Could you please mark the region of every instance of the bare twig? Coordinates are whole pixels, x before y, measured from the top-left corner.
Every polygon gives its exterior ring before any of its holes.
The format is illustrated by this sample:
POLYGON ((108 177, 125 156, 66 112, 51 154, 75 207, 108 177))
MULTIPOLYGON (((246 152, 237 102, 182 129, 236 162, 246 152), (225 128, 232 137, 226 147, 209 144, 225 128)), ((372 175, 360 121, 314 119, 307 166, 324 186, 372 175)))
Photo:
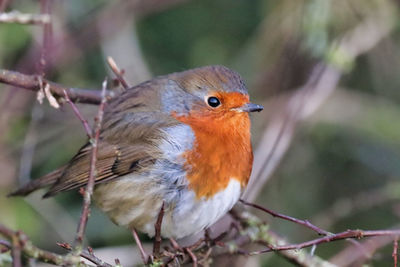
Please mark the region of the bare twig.
POLYGON ((129 88, 130 87, 126 81, 123 76, 123 71, 120 70, 112 57, 107 57, 107 62, 111 69, 114 73, 116 76, 118 80, 125 90, 129 88))
POLYGON ((70 104, 75 114, 81 122, 83 125, 86 133, 88 137, 88 138, 92 138, 92 130, 89 125, 88 122, 82 115, 75 104, 71 101, 69 97, 67 92, 64 89, 64 93, 65 97, 67 103, 70 104))
POLYGON ((273 216, 279 218, 296 223, 300 225, 302 225, 314 231, 320 235, 326 235, 330 234, 329 232, 322 229, 314 225, 307 220, 302 220, 298 219, 282 214, 276 212, 256 204, 248 202, 242 199, 239 201, 248 206, 250 206, 256 208, 265 212, 273 216))
POLYGON ((75 253, 80 254, 82 250, 82 243, 85 230, 90 210, 91 198, 93 191, 95 181, 96 171, 96 165, 98 144, 100 133, 101 125, 103 117, 106 100, 107 79, 105 79, 102 85, 102 98, 95 121, 96 121, 93 132, 95 134, 91 136, 90 142, 92 146, 90 166, 89 176, 87 185, 85 191, 82 211, 78 228, 75 240, 75 253))
POLYGON ((21 246, 19 238, 19 232, 16 232, 12 237, 12 251, 11 251, 13 262, 12 260, 13 266, 14 267, 22 267, 21 256, 21 246))
MULTIPOLYGON (((112 267, 112 265, 102 260, 96 256, 94 255, 93 251, 88 248, 88 251, 82 251, 80 255, 82 257, 93 263, 94 263, 98 266, 107 267, 112 267)), ((71 245, 67 243, 57 243, 57 245, 69 251, 73 250, 72 249, 71 245)))
POLYGON ((21 13, 17 11, 11 11, 13 12, 4 13, 0 13, 0 23, 8 23, 29 24, 47 24, 51 22, 51 16, 48 14, 43 14, 37 15, 39 14, 33 14, 21 13))
POLYGON ((340 233, 329 235, 324 237, 301 243, 281 246, 272 246, 268 248, 263 250, 246 253, 246 254, 251 255, 257 255, 273 251, 292 250, 296 250, 312 246, 330 242, 349 238, 353 238, 360 239, 365 237, 380 236, 396 236, 400 235, 400 229, 398 230, 374 230, 370 231, 356 230, 348 230, 340 233))
POLYGON ((164 214, 164 202, 163 202, 160 209, 155 225, 155 238, 153 248, 153 255, 156 257, 158 257, 160 253, 160 247, 162 239, 161 238, 161 230, 162 222, 164 214))
POLYGON ((15 232, 11 230, 4 225, 0 224, 0 234, 4 236, 9 240, 13 240, 12 244, 8 244, 3 241, 2 245, 10 246, 9 248, 14 249, 14 242, 17 241, 22 253, 28 257, 37 259, 37 260, 49 263, 60 265, 70 265, 76 263, 69 258, 68 257, 59 255, 54 253, 43 250, 34 246, 31 242, 26 235, 20 232, 15 232))
POLYGON ((198 261, 196 255, 192 252, 190 248, 184 248, 184 249, 190 257, 193 263, 193 267, 197 267, 198 265, 198 261))
MULTIPOLYGON (((44 23, 43 26, 43 36, 42 47, 40 55, 39 66, 39 75, 41 75, 44 79, 46 72, 47 56, 49 51, 51 47, 52 35, 52 24, 50 20, 48 23, 44 23)), ((40 1, 41 7, 41 15, 44 16, 50 16, 52 8, 53 2, 52 0, 42 0, 40 1)))
MULTIPOLYGON (((43 83, 50 85, 50 90, 53 95, 59 97, 64 97, 64 89, 67 93, 72 102, 76 102, 90 104, 100 104, 102 100, 101 94, 99 90, 93 90, 73 88, 66 87, 62 85, 48 81, 45 79, 43 79, 43 83)), ((17 72, 8 70, 0 69, 0 83, 2 83, 34 91, 38 91, 41 89, 39 81, 36 75, 27 75, 17 72)), ((106 98, 111 98, 116 94, 111 91, 106 91, 106 98)))
POLYGON ((132 234, 139 249, 143 262, 145 265, 148 264, 150 258, 148 254, 145 251, 135 228, 134 230, 133 228, 132 233, 132 234))

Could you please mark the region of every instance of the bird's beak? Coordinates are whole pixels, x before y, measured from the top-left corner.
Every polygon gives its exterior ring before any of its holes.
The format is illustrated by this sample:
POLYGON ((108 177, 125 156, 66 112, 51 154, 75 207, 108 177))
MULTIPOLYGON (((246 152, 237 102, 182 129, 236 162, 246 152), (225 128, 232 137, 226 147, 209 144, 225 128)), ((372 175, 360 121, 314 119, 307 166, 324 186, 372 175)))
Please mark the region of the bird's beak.
POLYGON ((263 106, 256 104, 250 103, 248 103, 239 108, 235 108, 236 111, 243 112, 259 112, 263 110, 263 106))

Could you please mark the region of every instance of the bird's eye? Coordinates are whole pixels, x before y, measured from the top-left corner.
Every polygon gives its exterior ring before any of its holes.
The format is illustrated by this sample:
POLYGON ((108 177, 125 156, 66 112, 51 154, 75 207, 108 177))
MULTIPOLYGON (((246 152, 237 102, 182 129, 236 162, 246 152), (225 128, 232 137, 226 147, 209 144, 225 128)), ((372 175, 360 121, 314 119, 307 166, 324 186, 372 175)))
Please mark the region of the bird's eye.
POLYGON ((217 97, 211 96, 213 97, 209 97, 207 100, 208 105, 214 108, 219 106, 221 104, 219 99, 217 97))

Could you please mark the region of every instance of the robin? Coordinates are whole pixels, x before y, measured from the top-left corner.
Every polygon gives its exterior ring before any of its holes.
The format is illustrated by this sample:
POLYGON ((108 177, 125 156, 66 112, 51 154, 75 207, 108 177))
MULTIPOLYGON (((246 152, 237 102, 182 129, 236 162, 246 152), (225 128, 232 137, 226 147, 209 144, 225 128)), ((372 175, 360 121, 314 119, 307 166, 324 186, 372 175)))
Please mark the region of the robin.
MULTIPOLYGON (((104 117, 98 147, 95 184, 93 198, 96 203, 116 224, 147 233, 151 238, 155 233, 154 226, 161 207, 165 207, 161 228, 161 237, 178 239, 197 233, 211 225, 231 209, 238 200, 249 179, 252 167, 253 157, 250 136, 249 112, 261 111, 263 107, 249 102, 249 96, 243 81, 237 73, 223 66, 207 66, 155 78, 127 90, 108 102, 104 112, 104 117)), ((51 197, 61 192, 84 187, 88 181, 90 164, 91 146, 89 142, 79 150, 69 163, 43 177, 32 181, 11 195, 26 195, 40 188, 50 186, 49 190, 43 197, 51 197)))

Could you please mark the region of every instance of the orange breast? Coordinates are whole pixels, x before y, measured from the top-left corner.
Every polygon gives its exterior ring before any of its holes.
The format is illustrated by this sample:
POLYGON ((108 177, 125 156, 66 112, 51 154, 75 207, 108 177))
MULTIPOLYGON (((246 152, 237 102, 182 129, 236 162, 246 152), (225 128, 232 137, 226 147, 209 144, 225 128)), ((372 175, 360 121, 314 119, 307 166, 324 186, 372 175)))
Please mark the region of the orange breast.
POLYGON ((195 143, 193 149, 184 153, 186 171, 189 182, 189 187, 194 190, 198 198, 204 197, 208 198, 227 187, 230 179, 235 179, 239 181, 243 187, 247 185, 251 173, 253 157, 250 139, 250 121, 247 113, 238 113, 233 111, 229 111, 217 114, 205 114, 200 112, 196 112, 186 116, 173 116, 183 123, 190 125, 195 135, 195 143))

